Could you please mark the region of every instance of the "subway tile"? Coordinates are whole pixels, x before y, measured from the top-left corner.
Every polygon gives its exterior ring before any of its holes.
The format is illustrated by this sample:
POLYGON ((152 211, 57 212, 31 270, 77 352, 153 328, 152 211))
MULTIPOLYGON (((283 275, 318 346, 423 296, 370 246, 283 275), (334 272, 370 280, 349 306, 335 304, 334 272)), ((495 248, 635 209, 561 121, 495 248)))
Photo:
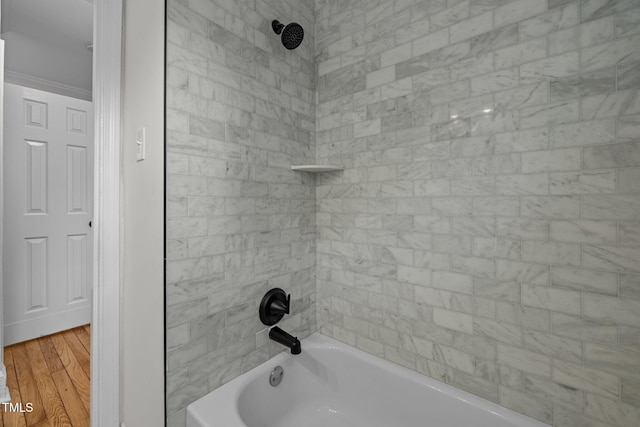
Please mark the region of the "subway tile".
POLYGON ((578 121, 579 112, 578 103, 575 101, 567 101, 562 103, 538 106, 526 108, 520 111, 521 122, 521 126, 526 129, 541 126, 574 122, 578 121))
POLYGON ((577 52, 569 52, 564 54, 546 58, 524 64, 520 66, 520 76, 524 84, 534 83, 541 80, 562 78, 576 74, 579 70, 579 58, 577 52))
MULTIPOLYGON (((549 100, 548 89, 548 84, 545 82, 541 82, 528 85, 520 85, 514 88, 495 93, 495 98, 496 108, 509 110, 514 109, 518 109, 546 104, 549 100)), ((543 130, 546 132, 546 128, 543 130)), ((499 133, 499 130, 495 131, 499 133)), ((529 150, 521 150, 525 151, 529 150)))
POLYGON ((640 328, 619 325, 619 342, 622 349, 633 351, 640 354, 640 328))
POLYGON ((584 310, 584 317, 598 321, 635 326, 639 325, 640 315, 640 302, 632 299, 621 299, 614 297, 586 294, 583 296, 584 310))
POLYGON ((536 331, 525 331, 524 336, 524 347, 538 353, 547 355, 556 359, 564 360, 576 363, 582 362, 582 343, 573 339, 564 338, 548 333, 536 331))
POLYGON ((565 242, 596 244, 615 244, 617 240, 616 231, 616 223, 612 221, 589 221, 585 220, 569 221, 559 221, 551 221, 551 239, 556 241, 565 242))
POLYGON ((553 313, 552 318, 552 329, 554 334, 584 341, 600 343, 606 345, 616 345, 617 341, 617 325, 610 323, 603 323, 590 320, 586 320, 580 317, 567 315, 559 313, 553 313))
POLYGON ((498 343, 498 355, 497 359, 499 363, 504 363, 504 364, 531 374, 538 375, 548 378, 551 378, 552 368, 551 359, 547 356, 538 354, 527 350, 498 343))
POLYGON ((624 37, 637 34, 640 30, 637 25, 637 23, 640 18, 640 9, 636 8, 637 9, 632 9, 616 15, 615 18, 615 37, 624 37))
POLYGON ((550 196, 546 197, 542 196, 538 197, 531 196, 521 197, 521 212, 524 217, 531 217, 557 219, 570 219, 579 217, 580 213, 580 198, 575 196, 550 196))
POLYGON ((618 168, 640 166, 640 142, 635 143, 627 143, 602 146, 588 147, 584 148, 584 168, 589 169, 618 168))
POLYGON ((627 376, 636 379, 640 379, 640 359, 636 353, 626 351, 590 343, 585 343, 584 350, 584 355, 585 365, 590 367, 621 376, 627 376))
POLYGON ((521 262, 517 261, 501 260, 496 260, 496 278, 506 281, 513 281, 538 284, 547 284, 549 281, 549 267, 544 265, 521 262))
POLYGON ((524 261, 533 262, 556 265, 567 265, 580 266, 581 254, 580 245, 567 243, 544 242, 524 241, 522 248, 522 258, 524 261))
POLYGON ((524 381, 524 389, 527 394, 549 401, 559 402, 575 408, 582 411, 584 404, 584 392, 564 386, 546 378, 539 377, 532 375, 526 375, 524 381))
POLYGON ((611 427, 611 424, 607 424, 602 421, 585 415, 582 411, 578 412, 559 405, 556 405, 554 409, 554 420, 557 425, 563 427, 611 427))
POLYGON ((548 147, 548 132, 547 128, 540 128, 523 131, 509 132, 496 134, 494 137, 495 141, 494 145, 496 153, 520 152, 527 151, 533 151, 545 149, 548 147))
POLYGON ((470 55, 482 55, 490 52, 497 51, 497 49, 512 45, 517 43, 517 24, 512 24, 478 35, 471 40, 471 46, 470 55))
POLYGON ((609 246, 599 246, 583 245, 583 266, 588 267, 599 268, 617 271, 640 271, 640 255, 635 248, 621 248, 609 246))
POLYGON ((578 364, 559 360, 555 360, 553 368, 553 380, 562 385, 589 392, 612 397, 618 397, 619 381, 618 377, 605 372, 578 364))
POLYGON ((549 137, 551 147, 565 147, 589 145, 604 144, 608 144, 615 141, 615 124, 613 120, 600 120, 594 121, 582 122, 575 124, 560 125, 551 127, 549 137))
POLYGON ((632 0, 581 0, 581 21, 583 22, 599 18, 613 14, 623 12, 638 5, 632 0))
POLYGON ((587 72, 610 67, 613 65, 623 65, 639 61, 640 59, 640 53, 636 52, 634 45, 637 41, 637 36, 633 36, 626 38, 622 38, 582 49, 580 59, 582 71, 587 72))
POLYGON ((553 286, 564 287, 587 292, 617 296, 618 292, 617 279, 617 274, 611 272, 572 268, 556 267, 552 267, 551 272, 551 282, 553 286))
POLYGON ((487 32, 493 29, 493 15, 490 11, 486 13, 480 14, 463 21, 460 21, 450 26, 450 43, 455 43, 487 32))
POLYGON ((630 378, 623 377, 621 380, 621 398, 622 402, 627 403, 633 405, 637 407, 640 400, 640 381, 630 378))
POLYGON ((620 115, 637 114, 640 107, 640 93, 634 90, 626 90, 617 92, 592 96, 581 99, 581 113, 583 120, 590 120, 600 118, 615 117, 620 115))
POLYGON ((627 169, 622 169, 618 171, 618 192, 623 193, 635 193, 640 192, 640 188, 636 185, 640 180, 640 168, 629 168, 627 169))
POLYGON ((500 26, 520 21, 543 12, 547 10, 547 2, 538 0, 531 1, 519 0, 499 7, 494 10, 494 23, 496 26, 500 26))
POLYGON ((495 60, 496 68, 500 69, 518 66, 526 63, 544 58, 547 52, 547 40, 543 37, 524 42, 519 44, 506 47, 495 51, 495 60))
POLYGON ((433 313, 433 320, 436 325, 449 329, 469 334, 473 334, 473 324, 472 317, 469 315, 452 311, 439 309, 440 308, 434 308, 433 313))
POLYGON ((521 254, 521 243, 519 240, 498 238, 494 237, 475 237, 473 240, 473 255, 485 258, 496 258, 519 259, 521 254))
MULTIPOLYGON (((519 31, 521 40, 527 40, 549 34, 559 30, 577 25, 579 22, 579 6, 577 2, 570 2, 564 1, 563 4, 554 4, 553 1, 549 3, 549 11, 543 13, 531 18, 519 22, 519 31)), ((557 3, 559 0, 553 0, 557 3)))
POLYGON ((546 174, 528 174, 526 175, 505 175, 496 177, 496 193, 500 195, 545 195, 549 193, 549 176, 546 174))
POLYGON ((526 305, 562 313, 578 315, 581 313, 581 294, 578 292, 553 288, 546 286, 539 286, 524 284, 522 286, 522 303, 526 305))
POLYGON ((551 423, 553 419, 553 405, 549 402, 531 397, 523 392, 501 387, 499 403, 508 408, 524 414, 530 417, 546 423, 551 423))
POLYGON ((640 274, 626 273, 620 273, 620 296, 623 297, 640 298, 640 274))
POLYGON ((514 324, 522 328, 533 329, 542 331, 546 331, 550 330, 550 312, 547 310, 516 304, 512 304, 504 302, 499 302, 497 305, 497 318, 500 323, 505 322, 514 324))
POLYGON ((570 172, 558 172, 550 174, 550 193, 554 195, 574 195, 585 194, 614 193, 616 184, 616 173, 612 170, 607 171, 592 171, 570 172))
POLYGON ((621 246, 636 247, 640 246, 640 222, 636 221, 631 222, 619 222, 619 232, 620 244, 621 246))
POLYGON ((619 118, 618 123, 617 135, 618 141, 623 142, 628 141, 633 142, 637 142, 637 137, 640 130, 640 116, 628 116, 619 118))
POLYGON ((640 197, 631 195, 589 195, 583 197, 582 205, 582 217, 590 219, 632 220, 640 218, 640 197))
POLYGON ((617 426, 631 427, 637 424, 637 420, 640 419, 640 410, 636 407, 619 402, 615 400, 599 396, 587 394, 586 399, 585 413, 590 416, 617 426))
POLYGON ((515 302, 520 302, 520 284, 513 282, 507 282, 497 281, 494 279, 485 279, 476 277, 474 280, 474 295, 499 300, 515 302))

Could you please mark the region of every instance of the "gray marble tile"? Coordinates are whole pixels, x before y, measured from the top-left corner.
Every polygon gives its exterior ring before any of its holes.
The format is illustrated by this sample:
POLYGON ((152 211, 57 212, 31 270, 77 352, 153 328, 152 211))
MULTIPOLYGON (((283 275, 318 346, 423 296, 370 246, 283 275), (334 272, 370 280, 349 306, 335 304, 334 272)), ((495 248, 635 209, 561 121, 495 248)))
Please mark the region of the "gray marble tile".
POLYGON ((583 248, 583 265, 587 267, 601 268, 605 269, 621 271, 640 271, 640 263, 639 265, 640 255, 635 248, 621 248, 609 246, 585 246, 583 248))
POLYGON ((584 407, 584 392, 558 384, 552 380, 532 375, 526 375, 524 381, 524 389, 526 393, 549 401, 559 401, 567 405, 580 410, 584 407))
POLYGON ((589 147, 585 148, 584 153, 584 167, 588 169, 616 168, 640 166, 640 143, 628 143, 603 146, 589 147))
POLYGON ((526 394, 519 391, 512 390, 505 388, 500 388, 500 398, 499 403, 508 408, 515 410, 540 421, 547 423, 551 423, 553 419, 553 406, 551 403, 533 398, 526 394))
POLYGON ((640 401, 640 381, 630 378, 621 378, 621 398, 622 402, 638 406, 638 402, 640 401))
POLYGON ((580 298, 581 294, 578 292, 553 288, 546 286, 538 286, 522 284, 522 303, 529 306, 546 309, 557 312, 576 315, 580 314, 581 310, 581 302, 580 298))
POLYGON ((640 85, 640 77, 638 77, 640 74, 640 62, 634 62, 622 65, 618 67, 617 72, 617 90, 632 89, 637 89, 640 85))
POLYGON ((604 322, 623 324, 633 326, 638 324, 640 302, 632 299, 621 299, 614 297, 595 295, 584 295, 584 316, 588 318, 604 322))
POLYGON ((529 196, 521 198, 521 211, 524 216, 528 217, 566 219, 578 218, 580 215, 580 201, 579 196, 550 196, 546 197, 542 196, 529 196))
POLYGON ((532 18, 519 22, 519 29, 521 40, 527 40, 546 35, 553 32, 579 24, 579 7, 578 2, 562 0, 551 0, 548 11, 532 18))
POLYGON ((552 318, 552 329, 554 334, 584 341, 600 343, 606 345, 616 345, 618 332, 616 324, 606 323, 590 320, 586 320, 580 317, 567 315, 559 313, 553 313, 552 318))
MULTIPOLYGON (((550 81, 550 97, 552 102, 557 102, 562 100, 599 94, 613 92, 616 85, 616 74, 614 68, 600 70, 575 76, 550 81)), ((630 84, 625 87, 618 86, 622 89, 634 87, 634 84, 630 84)))
POLYGON ((626 273, 620 273, 620 296, 625 297, 637 298, 640 299, 640 274, 626 273))
POLYGON ((633 353, 595 344, 585 343, 584 352, 585 365, 597 369, 617 375, 630 377, 636 379, 640 379, 640 369, 638 369, 640 362, 636 353, 633 353))
POLYGON ((637 3, 632 0, 581 0, 581 21, 583 22, 609 15, 615 13, 619 13, 637 6, 637 3))
MULTIPOLYGON (((471 40, 471 46, 470 55, 476 56, 485 54, 517 43, 517 25, 513 24, 487 32, 483 34, 478 35, 471 40)), ((497 67, 501 67, 497 61, 496 62, 497 67)))
POLYGON ((612 169, 611 171, 560 172, 550 174, 550 193, 558 195, 597 194, 598 193, 611 193, 615 192, 616 174, 612 169))
POLYGON ((608 398, 592 395, 587 395, 585 411, 586 414, 597 419, 616 425, 625 426, 633 426, 640 417, 640 411, 635 407, 608 398))
POLYGON ((535 330, 546 331, 550 330, 550 312, 547 310, 516 304, 512 304, 504 302, 497 302, 497 318, 500 323, 506 322, 514 324, 521 328, 526 326, 526 328, 535 330))
POLYGON ((633 195, 588 195, 583 198, 582 205, 583 210, 582 217, 589 219, 605 219, 632 220, 640 218, 638 211, 640 207, 640 197, 633 195))
POLYGON ((553 374, 553 380, 559 384, 585 391, 612 397, 617 397, 619 388, 619 378, 615 376, 599 370, 583 366, 582 364, 576 364, 558 360, 554 361, 553 374))
POLYGON ((497 359, 499 363, 503 363, 507 365, 525 372, 544 377, 550 378, 552 373, 551 360, 549 357, 519 348, 498 343, 498 355, 497 359))
POLYGON ((640 17, 640 9, 639 8, 628 10, 615 16, 616 23, 615 32, 616 37, 623 37, 637 34, 640 30, 637 24, 640 17))
POLYGON ((551 284, 554 286, 570 288, 575 290, 615 296, 618 295, 618 279, 617 274, 605 271, 590 270, 558 267, 551 267, 551 284))
POLYGON ((580 220, 576 221, 551 221, 551 239, 556 241, 580 243, 599 244, 615 244, 617 241, 617 230, 615 221, 593 221, 580 220))

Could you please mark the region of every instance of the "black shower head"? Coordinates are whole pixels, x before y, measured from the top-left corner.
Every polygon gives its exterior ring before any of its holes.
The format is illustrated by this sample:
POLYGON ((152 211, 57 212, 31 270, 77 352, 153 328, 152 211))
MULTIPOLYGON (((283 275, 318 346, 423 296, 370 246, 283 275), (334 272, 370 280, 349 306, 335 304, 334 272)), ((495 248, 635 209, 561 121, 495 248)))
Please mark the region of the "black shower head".
POLYGON ((276 34, 281 34, 281 41, 285 48, 292 50, 298 47, 302 43, 304 36, 304 31, 301 25, 297 23, 293 22, 285 26, 275 19, 272 23, 272 28, 276 34))

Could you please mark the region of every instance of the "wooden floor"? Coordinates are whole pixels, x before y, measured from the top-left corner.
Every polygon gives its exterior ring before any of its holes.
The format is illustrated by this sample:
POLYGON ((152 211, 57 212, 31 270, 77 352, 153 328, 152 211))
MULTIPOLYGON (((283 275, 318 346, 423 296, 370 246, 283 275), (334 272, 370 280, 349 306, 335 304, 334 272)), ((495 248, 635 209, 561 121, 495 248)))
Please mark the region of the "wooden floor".
POLYGON ((0 427, 56 427, 60 426, 89 427, 90 402, 89 398, 90 386, 90 326, 86 325, 69 330, 9 346, 4 349, 7 382, 11 395, 13 405, 21 401, 24 412, 11 412, 0 406, 0 427), (27 403, 31 403, 32 411, 28 412, 27 403))

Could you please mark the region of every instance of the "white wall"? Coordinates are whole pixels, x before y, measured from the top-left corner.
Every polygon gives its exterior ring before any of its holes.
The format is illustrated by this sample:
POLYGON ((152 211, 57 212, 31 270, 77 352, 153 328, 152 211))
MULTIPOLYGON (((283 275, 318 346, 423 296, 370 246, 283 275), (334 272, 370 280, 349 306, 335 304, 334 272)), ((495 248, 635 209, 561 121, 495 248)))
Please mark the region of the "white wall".
POLYGON ((129 427, 164 426, 164 295, 163 291, 164 197, 164 0, 138 0, 125 2, 123 130, 122 189, 123 238, 122 339, 121 407, 122 420, 129 427), (147 144, 147 159, 136 163, 136 131, 142 126, 146 127, 147 144))
POLYGON ((7 81, 12 83, 49 91, 63 95, 91 100, 92 76, 92 55, 89 50, 73 46, 63 47, 30 37, 18 32, 10 31, 1 35, 6 42, 6 61, 7 81))

